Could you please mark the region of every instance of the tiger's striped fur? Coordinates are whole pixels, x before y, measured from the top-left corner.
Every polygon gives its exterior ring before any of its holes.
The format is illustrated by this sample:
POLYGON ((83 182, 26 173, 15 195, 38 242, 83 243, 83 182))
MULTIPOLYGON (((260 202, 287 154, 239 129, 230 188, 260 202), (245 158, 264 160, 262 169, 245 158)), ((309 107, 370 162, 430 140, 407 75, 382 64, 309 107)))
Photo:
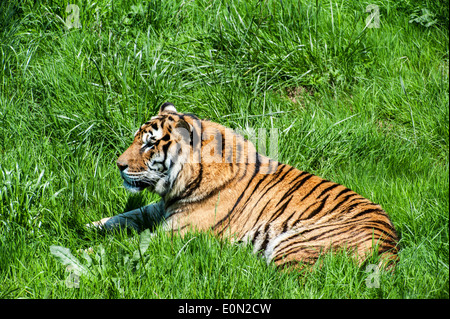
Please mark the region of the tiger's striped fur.
POLYGON ((156 204, 95 223, 106 228, 121 224, 139 228, 144 221, 163 221, 166 229, 183 234, 189 229, 206 230, 211 229, 218 235, 233 240, 253 243, 254 253, 262 253, 268 262, 272 261, 278 265, 286 265, 298 261, 314 263, 320 254, 330 249, 346 248, 355 252, 361 262, 375 249, 392 259, 396 259, 398 239, 393 225, 386 213, 380 206, 341 185, 275 161, 257 153, 252 143, 230 129, 213 122, 202 120, 193 115, 178 113, 172 103, 164 103, 158 115, 140 127, 131 145, 119 158, 117 163, 126 187, 133 191, 140 191, 146 188, 161 195, 162 201, 156 204))

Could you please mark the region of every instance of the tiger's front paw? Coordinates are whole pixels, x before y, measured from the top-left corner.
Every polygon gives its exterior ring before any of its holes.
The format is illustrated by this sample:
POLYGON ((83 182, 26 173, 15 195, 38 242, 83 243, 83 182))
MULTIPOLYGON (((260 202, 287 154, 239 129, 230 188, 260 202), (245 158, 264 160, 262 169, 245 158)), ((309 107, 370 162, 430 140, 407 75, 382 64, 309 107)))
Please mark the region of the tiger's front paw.
POLYGON ((101 220, 86 224, 85 226, 88 228, 109 229, 110 227, 111 229, 111 223, 108 223, 108 222, 111 218, 112 217, 102 218, 101 220))
POLYGON ((142 230, 142 223, 140 220, 124 215, 126 214, 122 214, 116 216, 104 218, 98 221, 96 221, 86 225, 86 227, 91 228, 95 228, 103 230, 107 230, 124 229, 140 231, 142 230))

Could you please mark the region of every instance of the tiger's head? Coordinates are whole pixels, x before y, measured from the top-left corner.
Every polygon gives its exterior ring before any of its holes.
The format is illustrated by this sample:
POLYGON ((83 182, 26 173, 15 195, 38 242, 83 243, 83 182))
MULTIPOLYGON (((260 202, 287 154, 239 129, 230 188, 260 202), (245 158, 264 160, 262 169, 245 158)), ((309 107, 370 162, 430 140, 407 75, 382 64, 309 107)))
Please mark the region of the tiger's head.
POLYGON ((157 193, 162 196, 172 189, 177 177, 189 155, 189 140, 192 125, 187 122, 192 122, 194 115, 188 115, 189 119, 185 119, 187 116, 177 112, 173 104, 169 103, 164 103, 160 109, 159 114, 144 124, 136 131, 133 142, 125 152, 118 158, 117 163, 125 187, 132 192, 136 192, 148 189, 157 193))
POLYGON ((174 105, 170 103, 164 103, 161 107, 159 113, 144 124, 136 131, 133 142, 125 152, 118 158, 117 163, 125 187, 133 193, 147 189, 160 195, 168 200, 182 196, 184 200, 196 200, 223 186, 240 172, 245 171, 250 167, 257 172, 267 174, 273 172, 276 167, 277 163, 257 153, 254 145, 243 137, 232 130, 212 121, 201 120, 193 114, 177 112, 174 105), (190 199, 185 197, 189 195, 190 199))

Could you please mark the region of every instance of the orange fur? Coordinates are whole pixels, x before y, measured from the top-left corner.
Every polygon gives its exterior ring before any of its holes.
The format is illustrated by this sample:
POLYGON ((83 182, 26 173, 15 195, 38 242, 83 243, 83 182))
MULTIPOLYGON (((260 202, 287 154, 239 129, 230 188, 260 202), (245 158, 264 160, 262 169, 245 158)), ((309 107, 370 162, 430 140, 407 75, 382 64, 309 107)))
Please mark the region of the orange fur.
POLYGON ((159 114, 140 128, 132 144, 118 159, 118 165, 127 187, 139 191, 146 188, 161 195, 164 209, 162 213, 168 230, 184 233, 189 229, 206 230, 211 229, 219 236, 252 243, 255 251, 263 254, 267 259, 281 265, 299 261, 309 263, 315 262, 320 254, 330 249, 347 248, 355 253, 361 262, 375 250, 396 260, 398 238, 393 225, 383 208, 343 186, 270 159, 257 153, 253 144, 236 134, 230 129, 216 123, 199 119, 194 115, 178 113, 173 105, 167 103, 162 106, 159 114))

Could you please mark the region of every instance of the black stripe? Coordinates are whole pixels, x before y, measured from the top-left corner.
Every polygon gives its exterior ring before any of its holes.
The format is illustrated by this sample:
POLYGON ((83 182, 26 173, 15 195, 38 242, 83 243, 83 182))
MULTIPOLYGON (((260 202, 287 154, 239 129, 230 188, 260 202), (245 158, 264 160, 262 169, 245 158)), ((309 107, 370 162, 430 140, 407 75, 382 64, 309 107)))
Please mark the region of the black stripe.
POLYGON ((334 199, 336 199, 342 195, 348 192, 351 192, 351 190, 347 188, 346 188, 340 192, 336 195, 334 199))
POLYGON ((157 141, 153 142, 153 146, 156 148, 154 149, 158 148, 158 147, 161 142, 161 140, 155 140, 157 141))
POLYGON ((183 213, 186 211, 182 210, 174 210, 171 214, 164 217, 166 220, 174 215, 181 213, 183 213))
POLYGON ((229 186, 228 183, 229 183, 234 179, 236 178, 237 174, 235 174, 228 182, 221 185, 220 186, 215 188, 208 193, 204 196, 203 196, 197 201, 202 201, 216 195, 225 188, 229 186))
POLYGON ((199 172, 196 178, 190 185, 188 184, 189 188, 185 188, 185 192, 184 192, 182 197, 187 197, 191 195, 194 190, 200 186, 202 180, 203 174, 203 166, 201 165, 199 165, 199 172))
MULTIPOLYGON (((347 233, 349 233, 349 237, 350 237, 350 233, 356 228, 356 225, 348 226, 350 225, 339 225, 341 226, 335 228, 330 231, 322 232, 318 234, 313 237, 308 238, 308 241, 314 241, 319 239, 324 240, 331 238, 336 238, 341 235, 347 233), (328 235, 326 236, 324 238, 324 235, 328 235), (339 232, 334 232, 337 231, 339 232)), ((353 241, 353 236, 351 241, 345 241, 349 243, 353 241)), ((328 225, 324 225, 325 228, 328 225)))
MULTIPOLYGON (((185 117, 189 117, 191 119, 196 120, 200 120, 195 114, 191 113, 185 113, 181 114, 177 114, 181 117, 180 118, 184 120, 185 117)), ((201 120, 204 121, 206 120, 201 120)))
POLYGON ((226 184, 222 184, 222 185, 214 189, 205 195, 200 198, 199 197, 196 201, 190 200, 190 203, 199 202, 199 201, 203 201, 209 198, 217 195, 218 197, 218 193, 223 190, 223 189, 228 186, 226 184))
POLYGON ((226 154, 225 149, 226 148, 225 141, 225 135, 221 133, 221 149, 222 159, 222 163, 226 163, 225 158, 225 152, 226 154))
MULTIPOLYGON (((263 190, 272 182, 272 186, 269 187, 259 198, 254 205, 256 208, 263 197, 265 200, 265 196, 268 191, 278 183, 279 182, 277 182, 273 184, 273 182, 274 181, 269 181, 263 188, 261 191, 263 190)), ((265 179, 271 175, 272 174, 266 174, 260 179, 252 192, 251 197, 255 192, 256 190, 265 179)), ((279 174, 283 171, 283 167, 286 167, 286 165, 282 166, 275 174, 279 174)), ((266 205, 267 207, 268 201, 264 207, 265 209, 266 205)), ((290 168, 286 174, 291 170, 290 168)), ((283 177, 280 178, 280 179, 281 180, 283 177)))
POLYGON ((299 174, 293 179, 288 183, 292 184, 298 180, 300 178, 305 175, 309 175, 307 174, 312 175, 310 174, 309 173, 304 171, 300 171, 300 174, 299 174))
MULTIPOLYGON (((269 185, 270 184, 272 185, 261 195, 260 199, 266 195, 268 191, 269 191, 274 187, 282 180, 283 180, 286 175, 294 169, 293 167, 289 167, 289 169, 282 175, 276 181, 275 179, 268 183, 267 183, 263 189, 269 185)), ((277 175, 281 173, 282 171, 282 169, 280 169, 280 172, 277 171, 277 175)), ((286 165, 285 165, 281 167, 283 168, 288 166, 286 165)), ((264 176, 269 176, 269 174, 267 174, 264 176)), ((259 200, 258 201, 259 203, 259 200)))
POLYGON ((269 233, 266 232, 266 233, 263 243, 261 244, 260 251, 263 250, 265 251, 267 247, 267 245, 269 241, 269 233))
MULTIPOLYGON (((370 222, 376 225, 378 225, 382 226, 388 231, 395 233, 395 231, 392 225, 387 222, 383 221, 375 220, 369 218, 371 217, 367 217, 362 219, 358 219, 355 221, 361 222, 367 219, 367 222, 370 222)), ((380 229, 381 231, 381 228, 380 229)))
POLYGON ((383 212, 383 210, 379 208, 374 208, 376 209, 367 209, 360 212, 354 215, 352 218, 354 218, 367 214, 375 212, 383 212))
POLYGON ((165 205, 166 208, 171 206, 172 205, 176 202, 191 195, 193 191, 197 188, 198 188, 201 183, 203 174, 203 170, 202 165, 199 165, 200 170, 196 178, 191 183, 187 184, 187 187, 185 188, 183 193, 178 196, 175 197, 168 200, 165 205))
MULTIPOLYGON (((277 254, 277 257, 272 260, 275 262, 281 260, 289 255, 296 253, 300 251, 305 250, 306 247, 294 247, 296 248, 292 248, 288 251, 281 254, 277 254)), ((306 261, 305 259, 301 260, 301 262, 306 263, 314 263, 311 261, 316 261, 319 255, 321 254, 324 247, 320 246, 320 250, 317 250, 316 255, 317 256, 315 256, 310 253, 306 252, 307 256, 308 254, 306 261)), ((295 262, 295 261, 296 260, 292 261, 295 262)), ((285 263, 286 264, 289 262, 285 263)))
POLYGON ((329 196, 328 194, 321 202, 321 204, 307 216, 304 220, 310 219, 312 218, 321 211, 322 211, 329 196))
POLYGON ((319 194, 318 198, 319 198, 325 194, 326 193, 339 186, 340 186, 342 185, 336 183, 332 185, 325 189, 319 194))
POLYGON ((163 165, 166 170, 169 168, 167 168, 165 163, 167 158, 168 153, 168 149, 169 149, 171 143, 167 143, 162 146, 162 150, 164 155, 163 164, 163 165))
MULTIPOLYGON (((328 211, 333 212, 337 210, 337 208, 338 208, 343 204, 351 197, 355 196, 359 196, 359 195, 355 193, 353 194, 348 195, 343 199, 342 199, 337 205, 328 211)), ((358 199, 359 198, 356 198, 351 201, 358 199)))
POLYGON ((261 164, 260 156, 257 152, 255 155, 256 155, 255 162, 255 170, 253 174, 253 176, 256 176, 257 173, 259 173, 261 164))
MULTIPOLYGON (((314 241, 321 240, 325 240, 331 238, 336 238, 345 233, 349 233, 349 237, 351 236, 350 233, 356 229, 358 225, 347 226, 349 225, 340 225, 330 231, 323 231, 313 237, 306 238, 303 240, 299 240, 291 243, 283 248, 282 250, 285 255, 297 252, 304 248, 302 247, 298 248, 298 245, 305 242, 311 243, 312 247, 314 245, 314 241), (346 228, 343 231, 342 228, 346 228), (337 230, 341 230, 339 231, 336 233, 337 230)), ((303 237, 307 233, 312 231, 316 231, 323 227, 324 228, 330 225, 323 225, 323 226, 304 231, 289 237, 284 241, 286 242, 300 235, 303 237)), ((344 239, 343 243, 351 244, 355 242, 352 236, 352 240, 344 239)), ((331 241, 332 246, 339 246, 339 241, 331 241)))
MULTIPOLYGON (((376 229, 382 233, 376 237, 377 240, 381 238, 382 234, 388 236, 384 239, 382 239, 383 243, 386 239, 393 237, 389 234, 387 232, 381 228, 380 228, 375 225, 369 226, 371 225, 361 225, 357 223, 353 225, 348 225, 349 223, 344 224, 346 225, 341 225, 343 226, 335 229, 343 228, 348 226, 349 228, 343 231, 336 233, 331 234, 325 237, 321 237, 325 232, 318 235, 309 239, 310 240, 315 240, 320 238, 321 240, 339 236, 345 233, 349 233, 348 239, 344 239, 342 243, 357 243, 359 239, 368 240, 364 238, 375 236, 373 230, 376 229), (372 230, 369 234, 363 229, 368 229, 372 230), (358 230, 358 234, 351 234, 358 230)), ((329 234, 330 232, 325 233, 329 234)))
POLYGON ((295 211, 286 219, 285 220, 282 225, 282 233, 286 232, 288 228, 288 225, 287 225, 289 221, 294 215, 297 212, 295 211))
MULTIPOLYGON (((230 217, 232 213, 237 206, 241 200, 244 194, 245 194, 245 189, 244 192, 242 192, 235 203, 232 208, 227 214, 227 215, 215 224, 212 228, 214 230, 218 227, 222 225, 225 222, 223 221, 229 220, 230 217)), ((219 236, 222 233, 225 228, 219 232, 219 236)))
MULTIPOLYGON (((299 222, 308 219, 310 219, 312 216, 311 217, 303 218, 303 215, 312 207, 317 204, 317 201, 315 201, 305 209, 303 211, 299 216, 297 220, 293 223, 292 227, 296 226, 299 222)), ((328 194, 324 199, 322 199, 321 203, 318 208, 322 209, 324 207, 325 203, 329 196, 328 194)), ((318 213, 318 211, 314 213, 314 215, 318 213)), ((311 214, 307 215, 310 216, 311 214)))
POLYGON ((260 210, 258 217, 257 216, 256 220, 253 225, 250 229, 253 229, 259 221, 261 216, 265 210, 267 206, 270 202, 271 200, 269 199, 266 203, 264 207, 260 210))
MULTIPOLYGON (((334 241, 333 245, 338 246, 340 242, 349 244, 356 243, 359 239, 367 237, 368 235, 372 236, 372 234, 367 234, 367 232, 358 232, 358 234, 351 235, 357 230, 363 230, 364 228, 375 229, 380 231, 388 237, 384 239, 383 238, 383 242, 393 243, 395 247, 396 243, 397 244, 395 240, 392 240, 393 237, 384 230, 373 225, 371 226, 362 226, 358 224, 355 224, 355 220, 351 220, 347 222, 336 226, 334 229, 322 232, 312 237, 307 238, 291 243, 282 249, 284 250, 287 248, 291 247, 288 252, 291 253, 293 249, 292 246, 298 243, 306 242, 311 242, 315 241, 319 239, 324 240, 331 238, 336 238, 341 235, 345 233, 349 233, 349 238, 345 238, 338 241, 334 241), (335 232, 340 229, 342 231, 335 232)), ((306 230, 298 234, 295 234, 284 240, 284 242, 288 242, 296 237, 300 235, 303 236, 308 233, 314 231, 320 230, 320 228, 325 228, 330 225, 325 224, 325 225, 306 230)), ((375 222, 387 226, 389 230, 392 230, 391 226, 383 222, 375 222)))
POLYGON ((178 231, 178 232, 190 226, 192 224, 189 223, 181 227, 179 227, 175 229, 172 230, 177 231, 178 231))
POLYGON ((365 203, 363 202, 359 202, 355 203, 349 206, 344 210, 347 212, 351 212, 352 209, 356 207, 361 206, 361 204, 365 203))
MULTIPOLYGON (((255 187, 252 192, 253 193, 249 195, 252 196, 256 190, 260 187, 260 185, 269 175, 267 174, 265 175, 259 180, 255 186, 255 187)), ((256 204, 255 205, 256 207, 256 204)))
POLYGON ((192 147, 193 151, 193 153, 195 153, 199 150, 201 155, 201 149, 202 135, 201 126, 200 129, 200 134, 199 132, 199 128, 193 125, 190 134, 190 146, 192 147), (194 139, 196 142, 195 146, 194 144, 194 139), (194 137, 195 134, 195 139, 194 137))
POLYGON ((309 193, 304 196, 301 200, 302 201, 304 200, 309 196, 321 185, 325 183, 330 182, 326 180, 323 180, 317 184, 311 189, 309 193))
POLYGON ((260 233, 259 229, 259 227, 256 231, 252 240, 252 245, 255 245, 256 240, 260 233))
MULTIPOLYGON (((214 230, 221 225, 227 220, 231 221, 231 216, 239 203, 242 199, 244 195, 249 188, 250 184, 252 183, 254 178, 259 171, 259 165, 260 167, 259 158, 257 157, 255 168, 255 169, 246 187, 242 193, 240 195, 230 211, 227 214, 224 218, 215 224, 212 228, 214 230)), ((224 227, 219 233, 220 236, 225 229, 224 227)), ((246 202, 247 203, 251 198, 251 196, 249 196, 246 202)), ((252 193, 256 190, 254 189, 253 189, 252 193)), ((244 172, 244 176, 247 175, 244 172)))
MULTIPOLYGON (((277 204, 278 205, 286 198, 299 189, 304 185, 304 183, 314 176, 314 175, 307 173, 306 174, 310 174, 301 180, 296 182, 296 184, 290 188, 290 190, 284 194, 277 204)), ((300 174, 300 176, 303 176, 304 174, 300 174)), ((297 176, 296 179, 298 178, 297 176)))
MULTIPOLYGON (((253 174, 253 175, 244 191, 239 197, 232 209, 223 220, 219 221, 213 228, 214 229, 221 223, 228 218, 228 215, 230 215, 237 205, 241 199, 243 195, 248 189, 249 186, 253 180, 253 178, 256 174, 256 168, 253 174)), ((262 182, 268 177, 269 177, 269 174, 265 174, 258 182, 253 189, 250 195, 249 196, 247 201, 252 198, 252 196, 259 187, 262 182)), ((260 197, 254 206, 257 206, 262 197, 260 197)), ((266 186, 271 183, 270 182, 265 185, 266 188, 266 186)), ((268 203, 265 203, 267 204, 263 207, 266 207, 268 203)), ((258 168, 259 166, 261 164, 258 164, 258 168)), ((281 167, 280 172, 282 169, 281 167)), ((245 173, 244 176, 246 175, 245 173)))
POLYGON ((293 194, 283 205, 283 206, 278 209, 270 219, 269 218, 268 224, 272 222, 277 219, 277 218, 283 214, 291 200, 292 200, 293 196, 293 194))

